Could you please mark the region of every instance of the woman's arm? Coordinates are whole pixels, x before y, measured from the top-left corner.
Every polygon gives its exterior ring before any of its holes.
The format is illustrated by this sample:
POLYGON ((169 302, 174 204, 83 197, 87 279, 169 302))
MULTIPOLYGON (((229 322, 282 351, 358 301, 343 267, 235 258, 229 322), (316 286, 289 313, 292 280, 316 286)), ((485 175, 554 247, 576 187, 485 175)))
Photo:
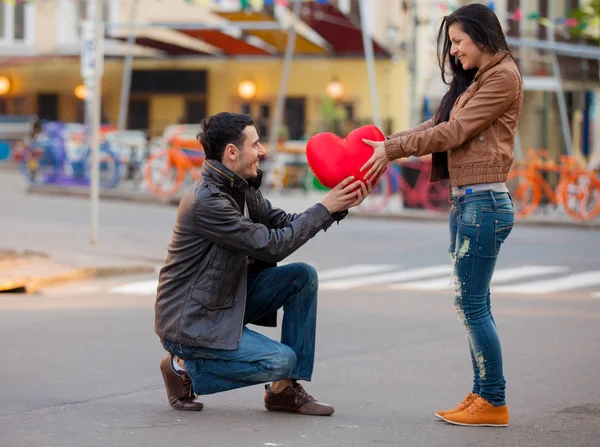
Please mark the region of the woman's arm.
POLYGON ((446 151, 460 146, 490 126, 518 97, 521 87, 521 81, 517 73, 511 69, 497 71, 482 83, 481 87, 467 103, 456 114, 450 121, 444 122, 423 131, 385 141, 385 150, 388 160, 392 160, 402 157, 417 156, 446 151))
POLYGON ((414 133, 423 131, 435 126, 435 118, 432 118, 420 124, 416 127, 415 128, 399 132, 387 137, 387 139, 392 139, 400 137, 414 133))

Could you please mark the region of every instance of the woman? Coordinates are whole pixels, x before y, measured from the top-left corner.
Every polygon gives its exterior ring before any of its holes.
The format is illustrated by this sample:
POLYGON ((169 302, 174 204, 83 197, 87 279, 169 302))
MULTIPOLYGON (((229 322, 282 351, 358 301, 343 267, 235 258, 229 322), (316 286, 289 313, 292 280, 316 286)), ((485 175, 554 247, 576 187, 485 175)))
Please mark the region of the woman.
POLYGON ((512 57, 496 15, 486 5, 470 4, 458 9, 443 19, 438 36, 438 57, 443 80, 449 87, 434 118, 409 131, 396 134, 384 142, 362 141, 374 147, 374 154, 361 170, 368 170, 366 178, 376 178, 393 159, 433 154, 431 181, 451 179, 450 248, 454 269, 455 307, 467 331, 474 375, 472 392, 455 409, 436 412, 437 416, 452 424, 472 426, 507 426, 509 417, 505 399, 505 380, 503 376, 501 346, 490 306, 490 285, 500 247, 511 231, 514 223, 514 208, 505 183, 514 158, 514 139, 523 99, 522 80, 519 70, 512 57), (452 78, 447 83, 445 69, 448 65, 452 78))

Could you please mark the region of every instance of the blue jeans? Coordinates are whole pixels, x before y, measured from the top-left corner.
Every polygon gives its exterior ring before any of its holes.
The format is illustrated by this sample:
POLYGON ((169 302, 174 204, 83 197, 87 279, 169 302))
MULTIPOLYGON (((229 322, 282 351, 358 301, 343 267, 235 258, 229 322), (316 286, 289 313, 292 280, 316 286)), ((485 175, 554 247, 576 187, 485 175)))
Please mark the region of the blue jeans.
POLYGON ((248 276, 246 306, 241 339, 237 350, 212 349, 181 345, 164 339, 163 346, 169 352, 185 360, 186 369, 192 380, 194 392, 199 395, 211 394, 243 387, 287 378, 310 381, 314 365, 317 306, 318 277, 314 268, 304 263, 295 263, 283 266, 271 268, 257 274, 248 276), (244 325, 274 312, 283 307, 283 315, 281 343, 249 329, 244 325))
POLYGON ((450 215, 450 250, 454 271, 455 305, 460 319, 467 331, 474 375, 472 391, 478 394, 496 406, 504 405, 506 384, 503 374, 502 355, 500 342, 495 322, 491 312, 490 285, 501 246, 513 228, 514 222, 514 208, 509 193, 482 192, 474 194, 451 198, 452 205, 450 215))

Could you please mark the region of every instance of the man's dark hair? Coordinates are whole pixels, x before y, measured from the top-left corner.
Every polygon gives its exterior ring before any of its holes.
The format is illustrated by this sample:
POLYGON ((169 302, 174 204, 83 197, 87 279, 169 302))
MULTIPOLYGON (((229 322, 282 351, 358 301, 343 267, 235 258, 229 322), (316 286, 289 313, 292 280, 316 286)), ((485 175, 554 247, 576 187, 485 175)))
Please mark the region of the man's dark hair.
POLYGON ((243 146, 245 135, 243 131, 247 126, 254 125, 254 121, 249 115, 226 112, 222 112, 205 118, 201 122, 201 131, 197 137, 204 149, 206 159, 212 159, 221 162, 223 158, 224 150, 228 144, 233 144, 240 149, 243 146))

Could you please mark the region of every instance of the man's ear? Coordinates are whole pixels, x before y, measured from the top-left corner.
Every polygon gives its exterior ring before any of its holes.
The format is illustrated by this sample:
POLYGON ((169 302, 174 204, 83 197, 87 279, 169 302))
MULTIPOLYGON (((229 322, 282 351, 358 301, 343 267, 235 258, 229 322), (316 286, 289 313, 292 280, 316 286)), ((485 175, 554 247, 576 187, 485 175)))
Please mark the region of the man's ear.
POLYGON ((226 147, 224 151, 224 157, 228 158, 228 159, 233 161, 237 160, 237 158, 238 150, 236 146, 230 143, 226 147))

